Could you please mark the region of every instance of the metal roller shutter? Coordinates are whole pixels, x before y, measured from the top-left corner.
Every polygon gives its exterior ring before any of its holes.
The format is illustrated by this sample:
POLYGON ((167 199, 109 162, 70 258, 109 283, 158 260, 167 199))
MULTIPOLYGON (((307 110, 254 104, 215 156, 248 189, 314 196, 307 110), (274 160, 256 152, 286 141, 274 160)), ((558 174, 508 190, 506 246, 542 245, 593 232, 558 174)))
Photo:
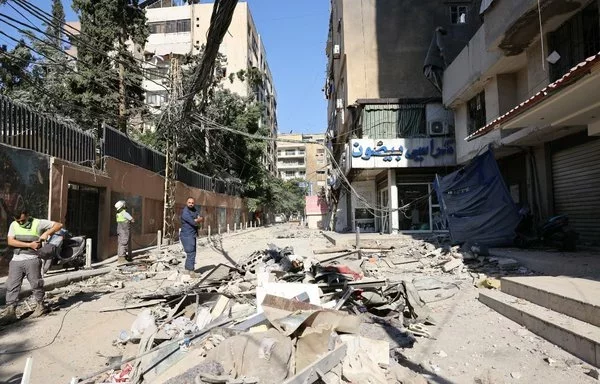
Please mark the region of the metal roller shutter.
POLYGON ((600 243, 600 139, 558 152, 552 155, 552 166, 554 197, 555 214, 568 214, 571 226, 580 234, 580 239, 584 242, 600 243))

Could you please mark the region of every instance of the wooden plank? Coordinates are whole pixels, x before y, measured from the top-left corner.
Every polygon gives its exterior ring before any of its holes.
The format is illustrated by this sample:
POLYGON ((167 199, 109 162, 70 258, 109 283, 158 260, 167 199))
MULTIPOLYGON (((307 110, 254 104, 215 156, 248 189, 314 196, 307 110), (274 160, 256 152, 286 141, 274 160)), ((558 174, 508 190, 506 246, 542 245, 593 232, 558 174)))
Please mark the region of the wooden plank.
POLYGON ((330 248, 321 249, 317 250, 313 250, 313 253, 316 254, 329 254, 331 253, 346 252, 350 250, 346 247, 332 247, 330 248))
POLYGON ((346 355, 347 351, 347 344, 343 344, 332 351, 326 354, 308 366, 291 378, 285 381, 284 384, 307 384, 313 383, 319 379, 319 376, 327 373, 342 361, 346 355))
POLYGON ((359 250, 353 250, 355 251, 348 252, 341 255, 338 255, 327 258, 319 261, 320 263, 324 263, 349 256, 355 254, 359 252, 359 250))
MULTIPOLYGON (((247 331, 251 328, 264 324, 269 323, 263 311, 262 313, 255 315, 236 325, 230 328, 237 330, 243 331, 247 331)), ((307 293, 303 293, 293 298, 293 300, 304 302, 309 302, 309 297, 307 293)))
POLYGON ((166 301, 165 299, 158 299, 154 300, 151 300, 125 306, 106 307, 99 310, 99 312, 106 312, 123 310, 139 308, 156 305, 157 304, 162 303, 166 301))
POLYGON ((216 303, 212 309, 211 312, 211 316, 215 319, 221 315, 224 311, 227 305, 229 304, 230 300, 228 297, 224 296, 220 296, 216 303))

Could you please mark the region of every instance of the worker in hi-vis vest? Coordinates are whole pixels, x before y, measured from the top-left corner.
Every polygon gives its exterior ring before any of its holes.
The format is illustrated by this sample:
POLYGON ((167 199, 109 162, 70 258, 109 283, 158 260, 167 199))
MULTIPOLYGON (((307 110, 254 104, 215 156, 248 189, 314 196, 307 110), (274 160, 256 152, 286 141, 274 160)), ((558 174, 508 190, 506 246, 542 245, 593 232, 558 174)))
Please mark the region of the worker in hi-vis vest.
POLYGON ((126 201, 120 200, 115 204, 117 228, 118 242, 118 264, 123 264, 131 260, 130 250, 131 230, 131 224, 135 222, 132 216, 127 211, 126 201))
POLYGON ((13 255, 9 265, 8 277, 6 283, 6 309, 0 317, 0 325, 5 325, 17 321, 16 308, 24 276, 28 279, 36 305, 35 309, 30 317, 37 317, 49 312, 44 303, 44 283, 41 273, 42 261, 38 256, 38 251, 42 245, 42 241, 46 241, 64 226, 60 223, 31 217, 25 209, 14 214, 14 220, 10 225, 7 237, 7 243, 13 250, 13 255))

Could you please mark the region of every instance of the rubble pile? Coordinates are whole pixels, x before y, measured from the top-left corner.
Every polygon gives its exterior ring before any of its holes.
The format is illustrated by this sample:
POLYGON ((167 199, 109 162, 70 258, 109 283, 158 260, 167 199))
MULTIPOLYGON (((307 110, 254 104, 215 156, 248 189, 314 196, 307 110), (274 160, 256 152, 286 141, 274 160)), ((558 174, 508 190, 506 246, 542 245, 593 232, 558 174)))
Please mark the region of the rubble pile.
POLYGON ((173 251, 164 250, 125 266, 110 275, 74 285, 70 289, 86 290, 86 286, 103 285, 110 291, 119 291, 131 282, 147 284, 149 288, 132 290, 123 294, 122 306, 100 309, 105 311, 141 309, 130 329, 122 330, 112 344, 121 351, 121 358, 110 363, 105 371, 89 376, 86 382, 105 383, 308 383, 319 381, 330 383, 381 383, 425 380, 423 376, 407 370, 400 364, 403 349, 412 347, 419 338, 429 338, 436 324, 431 320, 429 303, 450 299, 465 284, 481 284, 496 287, 484 272, 518 268, 505 260, 490 258, 485 248, 472 245, 453 247, 437 239, 403 239, 392 247, 376 243, 360 249, 323 249, 309 255, 289 247, 280 248, 270 243, 265 250, 254 252, 234 265, 218 264, 204 271, 198 279, 182 273, 181 258, 173 257, 173 251))

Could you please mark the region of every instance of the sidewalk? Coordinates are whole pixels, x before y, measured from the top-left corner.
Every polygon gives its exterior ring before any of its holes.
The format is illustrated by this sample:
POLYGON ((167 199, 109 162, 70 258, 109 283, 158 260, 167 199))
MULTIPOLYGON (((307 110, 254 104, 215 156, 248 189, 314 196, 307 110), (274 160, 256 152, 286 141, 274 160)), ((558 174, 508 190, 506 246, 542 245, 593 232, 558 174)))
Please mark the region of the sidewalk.
POLYGON ((515 248, 493 248, 489 250, 491 256, 507 258, 511 258, 517 261, 528 269, 550 276, 560 276, 583 277, 595 280, 600 280, 600 251, 592 249, 585 249, 575 252, 562 252, 555 250, 527 250, 515 248))
MULTIPOLYGON (((44 289, 47 291, 57 288, 63 287, 72 283, 84 280, 93 277, 105 274, 111 271, 115 268, 114 264, 117 260, 117 256, 114 256, 92 265, 93 269, 86 270, 66 271, 62 271, 51 274, 44 278, 44 289)), ((225 233, 220 235, 224 239, 237 236, 243 234, 248 234, 266 227, 255 227, 243 230, 239 230, 235 232, 225 233)), ((0 277, 0 305, 4 305, 6 298, 6 289, 5 285, 7 277, 0 277)), ((19 297, 22 298, 31 294, 31 288, 29 283, 25 277, 22 285, 19 297)), ((208 237, 202 237, 198 239, 199 246, 205 246, 208 241, 208 237)), ((133 254, 145 252, 156 248, 156 246, 133 251, 133 254)), ((165 247, 176 247, 181 243, 176 243, 165 247)), ((219 235, 212 235, 212 238, 219 235)))

